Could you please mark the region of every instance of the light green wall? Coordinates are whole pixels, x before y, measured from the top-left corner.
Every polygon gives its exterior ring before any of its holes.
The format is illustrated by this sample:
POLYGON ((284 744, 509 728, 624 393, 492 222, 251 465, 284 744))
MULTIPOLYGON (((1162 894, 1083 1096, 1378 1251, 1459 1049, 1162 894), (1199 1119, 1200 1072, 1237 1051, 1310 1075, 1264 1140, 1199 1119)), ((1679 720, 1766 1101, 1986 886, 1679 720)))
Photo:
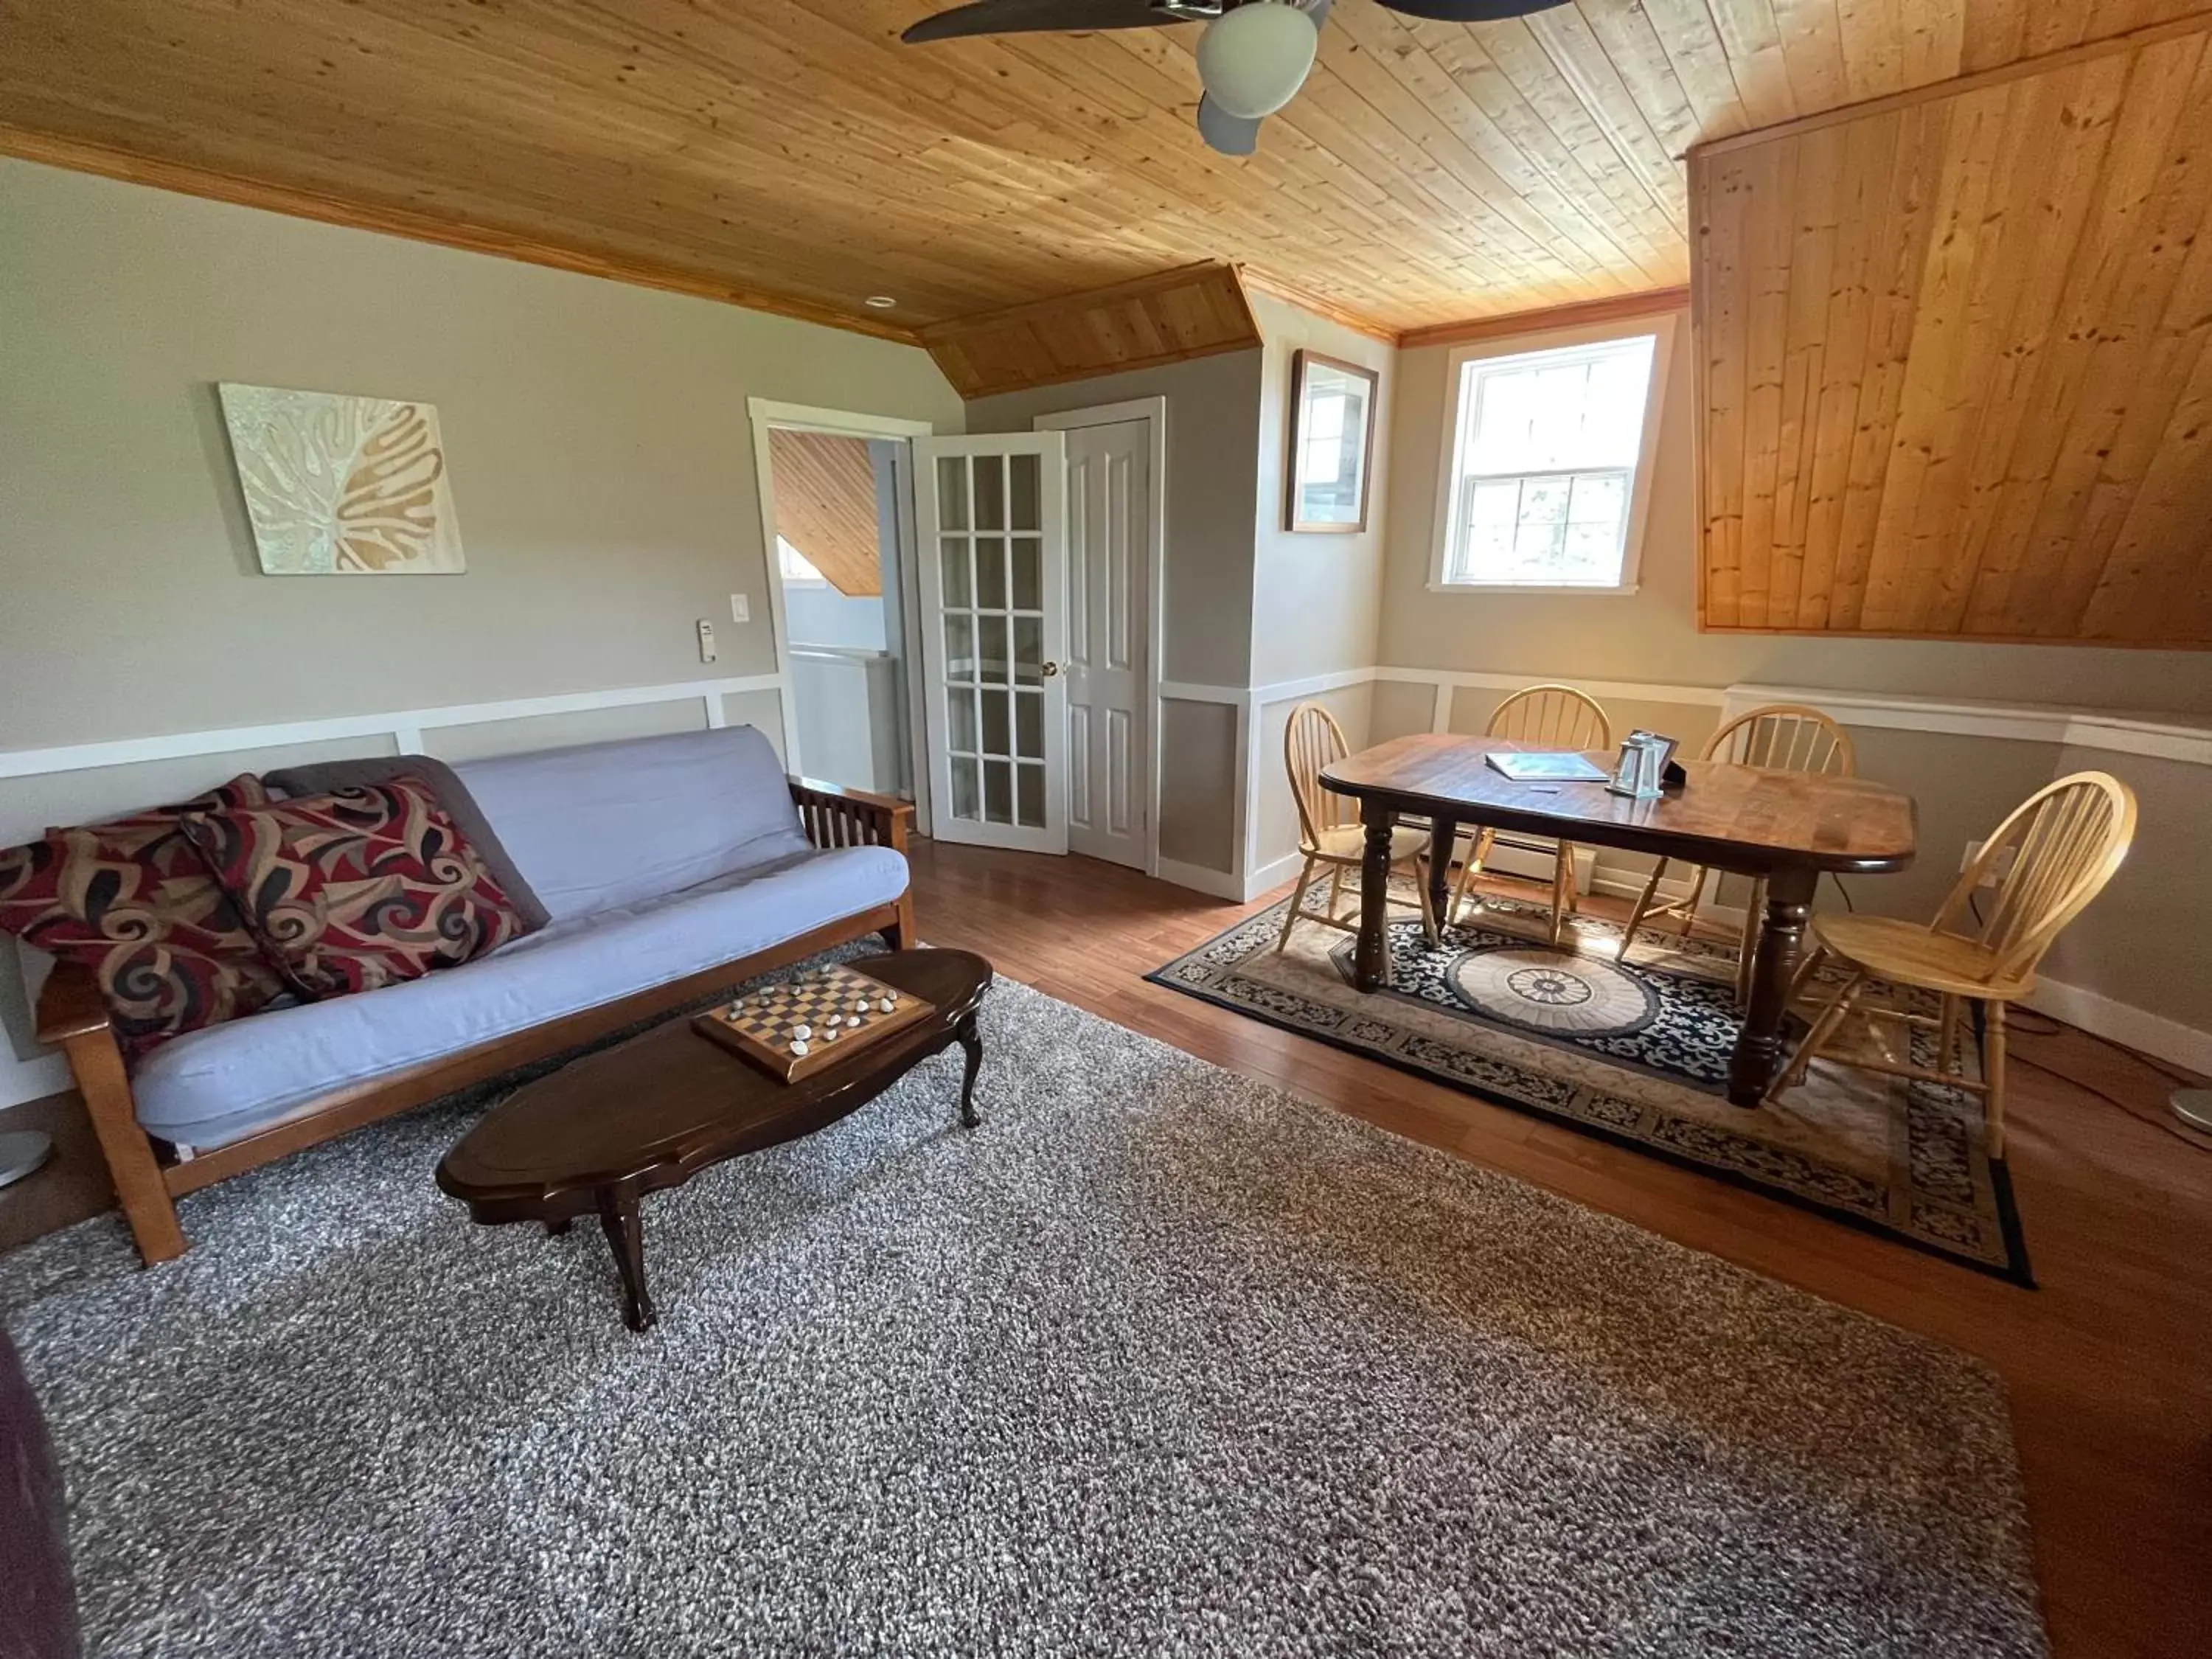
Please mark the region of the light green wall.
POLYGON ((774 659, 745 399, 749 395, 914 418, 961 430, 962 404, 924 352, 726 305, 0 160, 0 749, 769 672, 774 659), (437 405, 469 570, 459 577, 277 578, 258 573, 214 389, 222 380, 422 398, 437 405), (700 664, 694 623, 714 620, 720 659, 700 664), (752 596, 752 623, 731 621, 730 592, 752 596))

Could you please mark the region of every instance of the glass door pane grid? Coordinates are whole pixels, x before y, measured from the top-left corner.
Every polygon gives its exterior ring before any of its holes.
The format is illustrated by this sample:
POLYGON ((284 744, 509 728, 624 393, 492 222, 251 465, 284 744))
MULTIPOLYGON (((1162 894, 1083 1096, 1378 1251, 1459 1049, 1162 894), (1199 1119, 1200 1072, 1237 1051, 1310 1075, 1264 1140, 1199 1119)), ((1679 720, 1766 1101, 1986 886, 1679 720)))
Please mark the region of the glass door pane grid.
POLYGON ((1046 823, 1043 740, 1042 538, 1036 457, 1014 457, 1011 477, 1006 457, 977 456, 941 459, 939 526, 950 765, 955 817, 1042 830, 1046 823))

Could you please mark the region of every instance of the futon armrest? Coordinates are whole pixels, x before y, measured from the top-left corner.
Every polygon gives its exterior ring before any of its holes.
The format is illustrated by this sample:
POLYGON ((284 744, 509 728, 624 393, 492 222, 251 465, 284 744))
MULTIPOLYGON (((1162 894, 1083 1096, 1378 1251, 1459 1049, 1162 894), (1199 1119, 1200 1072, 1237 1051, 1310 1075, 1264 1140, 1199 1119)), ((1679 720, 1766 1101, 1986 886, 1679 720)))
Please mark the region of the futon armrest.
POLYGON ((817 848, 829 848, 870 845, 884 846, 904 853, 914 814, 913 805, 898 799, 819 781, 793 776, 787 781, 810 841, 817 848))
POLYGON ((110 1027, 109 1010, 94 971, 82 963, 65 959, 58 961, 41 989, 37 1006, 37 1036, 41 1044, 59 1045, 71 1038, 88 1036, 110 1027))

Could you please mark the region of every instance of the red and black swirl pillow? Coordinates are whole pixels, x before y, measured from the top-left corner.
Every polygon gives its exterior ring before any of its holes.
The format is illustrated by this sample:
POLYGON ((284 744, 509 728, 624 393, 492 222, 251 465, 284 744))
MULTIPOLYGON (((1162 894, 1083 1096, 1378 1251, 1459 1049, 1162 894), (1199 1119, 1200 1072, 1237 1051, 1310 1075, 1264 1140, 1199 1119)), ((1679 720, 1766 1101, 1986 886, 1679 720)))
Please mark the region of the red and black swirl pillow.
POLYGON ((372 990, 465 963, 529 931, 520 914, 423 780, 410 775, 321 795, 192 812, 183 826, 209 869, 234 901, 247 929, 291 988, 311 999, 372 990))
POLYGON ((114 1030, 126 1059, 133 1060, 178 1034, 252 1013, 283 995, 289 988, 183 830, 186 814, 260 809, 271 799, 257 778, 242 775, 202 798, 90 826, 51 830, 37 842, 0 850, 0 929, 57 957, 82 963, 95 975, 108 1003, 114 1030))

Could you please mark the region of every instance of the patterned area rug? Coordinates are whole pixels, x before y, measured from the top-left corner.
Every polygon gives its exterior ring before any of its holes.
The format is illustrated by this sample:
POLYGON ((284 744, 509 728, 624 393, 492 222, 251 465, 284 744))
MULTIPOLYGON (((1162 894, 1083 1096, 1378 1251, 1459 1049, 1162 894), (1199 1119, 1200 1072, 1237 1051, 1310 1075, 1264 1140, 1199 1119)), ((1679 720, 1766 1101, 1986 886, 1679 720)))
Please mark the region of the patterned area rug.
MULTIPOLYGON (((1745 1111, 1725 1100, 1724 1079, 1737 1029, 1732 952, 1701 939, 1641 937, 1629 961, 1620 961, 1621 928, 1598 918, 1577 917, 1562 948, 1542 942, 1546 910, 1512 898, 1492 898, 1431 947, 1417 919, 1394 914, 1389 934, 1394 988, 1368 996, 1352 988, 1352 937, 1319 926, 1297 926, 1280 955, 1275 949, 1288 899, 1237 925, 1148 976, 1155 982, 1800 1205, 2027 1285, 2033 1282, 2005 1165, 1987 1157, 1979 1101, 1957 1088, 1905 1084, 1824 1063, 1778 1104, 1745 1111)), ((1932 1061, 1932 1038, 1915 1036, 1915 1060, 1932 1061)), ((1307 907, 1321 909, 1327 894, 1316 887, 1307 907)))
POLYGON ((944 1054, 827 1132, 701 1173, 644 1205, 660 1323, 642 1336, 624 1329, 599 1230, 475 1226, 431 1178, 471 1110, 452 1103, 372 1127, 182 1200, 189 1255, 142 1272, 112 1215, 0 1255, 0 1309, 45 1405, 64 1469, 89 1659, 2044 1659, 2027 1526, 2001 1380, 1972 1358, 1205 1062, 1005 981, 986 1000, 978 1129, 956 1127, 960 1056, 944 1054))

